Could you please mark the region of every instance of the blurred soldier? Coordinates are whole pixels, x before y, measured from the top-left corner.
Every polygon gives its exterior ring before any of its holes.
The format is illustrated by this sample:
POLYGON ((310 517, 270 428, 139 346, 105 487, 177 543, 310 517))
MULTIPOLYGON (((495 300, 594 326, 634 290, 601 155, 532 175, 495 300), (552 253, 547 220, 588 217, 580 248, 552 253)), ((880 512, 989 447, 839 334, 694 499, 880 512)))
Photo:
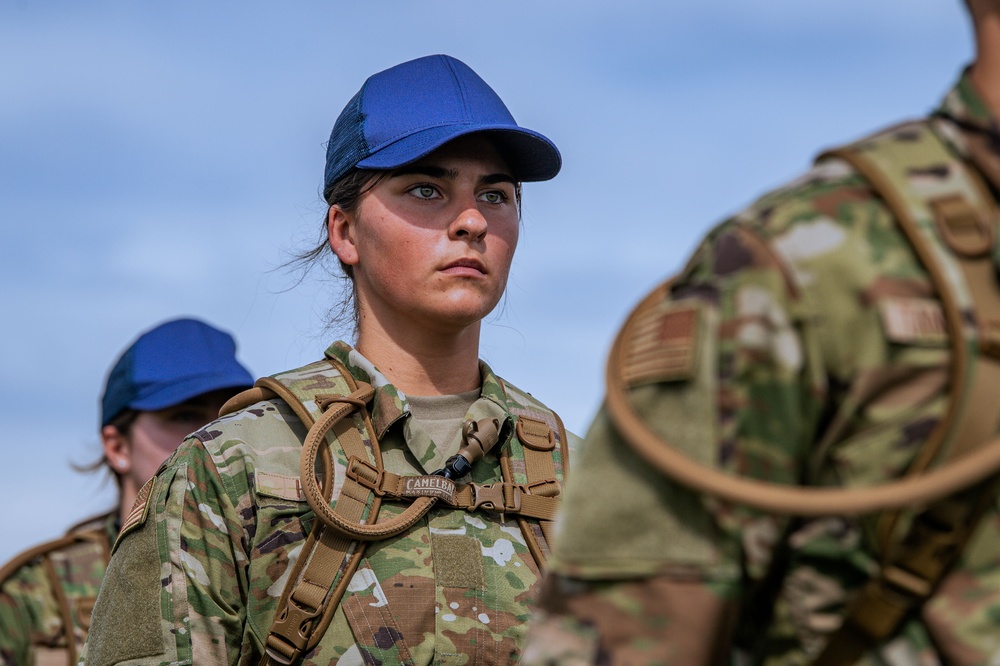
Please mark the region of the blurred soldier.
POLYGON ((994 481, 999 449, 992 441, 1000 418, 1000 291, 997 286, 997 191, 1000 181, 1000 1, 969 0, 978 45, 977 58, 929 119, 898 125, 823 156, 806 176, 764 197, 710 233, 679 276, 650 295, 630 317, 611 352, 606 405, 591 428, 568 486, 551 569, 523 662, 531 664, 691 664, 730 663, 767 664, 996 664, 1000 658, 1000 526, 994 481))
POLYGON ((63 537, 27 550, 0 569, 0 663, 11 665, 48 664, 76 664, 90 624, 90 616, 115 538, 142 486, 189 432, 214 419, 227 398, 251 385, 253 379, 235 357, 235 342, 230 335, 194 319, 179 319, 159 325, 140 336, 117 360, 105 383, 101 412, 102 459, 95 468, 107 466, 117 481, 119 501, 115 510, 77 524, 63 537))

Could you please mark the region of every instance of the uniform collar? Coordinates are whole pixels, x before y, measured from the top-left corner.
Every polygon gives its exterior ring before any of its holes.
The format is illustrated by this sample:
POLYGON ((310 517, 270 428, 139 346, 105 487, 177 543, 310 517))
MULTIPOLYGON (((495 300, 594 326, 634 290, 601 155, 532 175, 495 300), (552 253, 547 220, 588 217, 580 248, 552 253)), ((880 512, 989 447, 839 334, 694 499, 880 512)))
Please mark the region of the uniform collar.
MULTIPOLYGON (((372 406, 371 417, 377 436, 381 441, 390 427, 411 414, 405 394, 397 388, 366 358, 350 345, 338 340, 325 351, 328 357, 335 359, 345 366, 355 380, 371 384, 375 390, 372 406)), ((502 382, 485 362, 480 359, 479 364, 482 381, 480 399, 475 402, 470 410, 470 414, 475 419, 491 416, 501 420, 501 441, 505 444, 511 434, 513 419, 502 382)), ((403 432, 406 444, 417 460, 429 472, 442 466, 445 460, 453 451, 442 450, 418 428, 403 427, 403 432)))
POLYGON ((957 82, 947 94, 934 115, 949 121, 958 129, 957 136, 949 132, 946 137, 957 152, 974 163, 977 168, 983 173, 995 188, 1000 188, 1000 126, 971 80, 967 67, 957 82))

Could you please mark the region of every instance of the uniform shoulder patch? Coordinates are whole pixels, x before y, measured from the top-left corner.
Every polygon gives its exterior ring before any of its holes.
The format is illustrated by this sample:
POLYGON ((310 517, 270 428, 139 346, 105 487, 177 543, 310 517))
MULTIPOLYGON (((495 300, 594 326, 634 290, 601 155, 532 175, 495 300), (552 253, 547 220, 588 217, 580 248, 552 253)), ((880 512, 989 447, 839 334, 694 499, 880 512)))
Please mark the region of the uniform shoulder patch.
POLYGON ((878 305, 879 310, 886 336, 890 341, 905 344, 941 344, 947 342, 947 327, 941 306, 936 300, 923 298, 907 297, 893 297, 881 300, 878 305))
POLYGON ((702 308, 697 302, 661 302, 653 304, 644 311, 637 313, 625 342, 625 354, 623 370, 624 379, 629 386, 661 382, 687 381, 694 377, 696 365, 697 342, 702 325, 702 308))
POLYGON ((140 489, 129 513, 124 520, 112 550, 116 550, 123 537, 134 530, 143 525, 148 516, 150 501, 158 477, 154 476, 147 481, 140 489))

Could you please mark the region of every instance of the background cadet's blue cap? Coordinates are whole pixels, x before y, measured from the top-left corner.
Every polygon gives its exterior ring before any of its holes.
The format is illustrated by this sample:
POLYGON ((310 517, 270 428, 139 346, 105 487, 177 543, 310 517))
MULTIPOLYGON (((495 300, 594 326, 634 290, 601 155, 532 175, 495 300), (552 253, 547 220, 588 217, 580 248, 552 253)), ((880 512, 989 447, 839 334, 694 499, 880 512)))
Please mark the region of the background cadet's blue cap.
POLYGON ((176 405, 206 392, 228 388, 238 390, 252 386, 253 378, 235 358, 236 345, 232 336, 196 319, 177 319, 162 324, 142 334, 119 358, 108 375, 102 400, 102 428, 127 408, 143 411, 154 411, 176 405))
POLYGON ((519 181, 541 181, 553 178, 561 168, 561 156, 553 143, 541 134, 518 126, 501 99, 475 72, 461 61, 446 55, 432 55, 409 61, 372 75, 342 111, 333 128, 327 150, 324 191, 354 167, 379 170, 394 169, 419 159, 457 137, 476 132, 489 132, 519 181))

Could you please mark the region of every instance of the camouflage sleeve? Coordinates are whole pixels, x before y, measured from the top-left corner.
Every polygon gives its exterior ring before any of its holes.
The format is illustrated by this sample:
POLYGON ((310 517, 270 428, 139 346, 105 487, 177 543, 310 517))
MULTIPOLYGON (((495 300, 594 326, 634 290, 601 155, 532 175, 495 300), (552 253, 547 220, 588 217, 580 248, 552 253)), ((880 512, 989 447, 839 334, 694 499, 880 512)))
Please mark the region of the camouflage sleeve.
POLYGON ((136 664, 233 664, 239 659, 243 640, 245 614, 244 603, 247 588, 244 528, 212 459, 199 441, 189 438, 155 478, 146 508, 136 504, 119 537, 94 612, 84 660, 87 665, 107 666, 125 661, 136 664))
MULTIPOLYGON (((703 497, 655 471, 621 439, 605 411, 600 412, 589 431, 568 486, 558 529, 551 570, 526 652, 526 663, 697 663, 712 656, 706 653, 696 659, 673 648, 690 641, 693 627, 702 645, 718 645, 729 632, 729 616, 743 589, 743 579, 766 568, 772 544, 784 529, 781 520, 703 497)), ((736 473, 789 483, 798 479, 818 411, 822 387, 811 368, 814 352, 807 325, 797 310, 793 286, 783 264, 745 224, 727 223, 708 236, 662 305, 662 326, 669 326, 671 314, 681 308, 698 312, 684 341, 692 362, 685 368, 664 362, 662 376, 649 378, 629 391, 634 408, 664 441, 702 463, 736 473)))
POLYGON ((29 645, 28 641, 29 629, 24 614, 13 597, 0 589, 0 666, 12 666, 29 663, 29 645))

